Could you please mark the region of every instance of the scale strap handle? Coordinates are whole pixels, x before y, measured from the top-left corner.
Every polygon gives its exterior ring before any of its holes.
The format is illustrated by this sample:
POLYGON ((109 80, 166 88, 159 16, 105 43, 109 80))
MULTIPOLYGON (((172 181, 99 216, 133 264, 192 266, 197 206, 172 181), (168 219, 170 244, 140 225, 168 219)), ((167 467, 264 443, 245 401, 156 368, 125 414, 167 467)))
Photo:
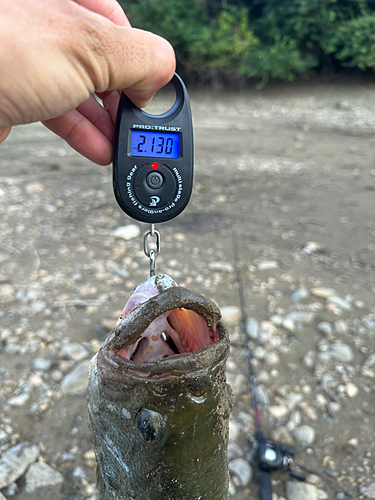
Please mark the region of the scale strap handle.
POLYGON ((259 477, 260 499, 263 500, 272 500, 272 493, 271 476, 270 472, 265 471, 261 469, 259 469, 259 477))

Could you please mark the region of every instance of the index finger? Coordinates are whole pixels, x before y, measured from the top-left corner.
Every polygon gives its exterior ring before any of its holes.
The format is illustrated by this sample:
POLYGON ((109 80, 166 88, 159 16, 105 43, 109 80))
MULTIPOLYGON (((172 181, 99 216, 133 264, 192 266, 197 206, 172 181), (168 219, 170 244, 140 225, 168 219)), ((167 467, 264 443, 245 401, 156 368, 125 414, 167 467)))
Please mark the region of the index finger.
POLYGON ((73 0, 78 4, 87 9, 91 11, 101 15, 117 25, 125 27, 131 27, 131 26, 122 8, 119 3, 115 0, 73 0))

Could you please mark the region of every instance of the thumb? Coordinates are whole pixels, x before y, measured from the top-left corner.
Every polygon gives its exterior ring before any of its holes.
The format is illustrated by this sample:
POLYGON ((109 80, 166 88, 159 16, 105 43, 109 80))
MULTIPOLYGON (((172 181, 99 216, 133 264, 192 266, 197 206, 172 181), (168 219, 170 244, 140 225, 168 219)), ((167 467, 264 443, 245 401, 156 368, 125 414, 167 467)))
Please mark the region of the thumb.
POLYGON ((96 93, 110 90, 123 89, 136 106, 145 107, 155 93, 170 81, 175 71, 175 57, 173 48, 166 40, 152 33, 134 28, 117 26, 103 19, 99 24, 104 24, 106 28, 105 32, 101 29, 93 46, 93 57, 85 58, 88 64, 95 63, 92 67, 97 68, 98 59, 100 71, 94 71, 89 67, 96 93))
POLYGON ((4 128, 0 128, 0 143, 2 143, 8 136, 11 130, 11 127, 6 127, 4 128))

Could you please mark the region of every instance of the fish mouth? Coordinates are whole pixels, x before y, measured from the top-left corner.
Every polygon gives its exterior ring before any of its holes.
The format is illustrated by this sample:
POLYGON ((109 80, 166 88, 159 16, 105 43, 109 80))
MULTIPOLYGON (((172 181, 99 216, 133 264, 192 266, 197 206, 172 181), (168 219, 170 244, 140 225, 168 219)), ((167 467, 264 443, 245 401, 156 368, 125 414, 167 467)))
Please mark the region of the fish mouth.
POLYGON ((181 373, 201 368, 227 355, 228 345, 227 333, 224 327, 220 322, 221 314, 219 308, 210 300, 196 293, 179 286, 173 286, 152 297, 136 306, 116 325, 104 345, 101 354, 108 363, 118 367, 152 374, 169 372, 175 370, 181 373))

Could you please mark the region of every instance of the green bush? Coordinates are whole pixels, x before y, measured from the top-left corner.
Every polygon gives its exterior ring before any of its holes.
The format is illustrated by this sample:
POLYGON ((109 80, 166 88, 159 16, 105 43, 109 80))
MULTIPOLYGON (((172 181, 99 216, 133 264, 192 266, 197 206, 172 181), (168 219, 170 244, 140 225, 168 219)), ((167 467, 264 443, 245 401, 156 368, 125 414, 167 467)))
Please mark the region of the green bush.
POLYGON ((348 67, 364 70, 375 67, 375 0, 133 0, 126 2, 121 1, 134 26, 155 32, 169 40, 174 47, 179 65, 186 75, 216 76, 221 74, 261 79, 264 84, 271 77, 289 81, 299 76, 316 74, 328 67, 338 70, 348 67))

